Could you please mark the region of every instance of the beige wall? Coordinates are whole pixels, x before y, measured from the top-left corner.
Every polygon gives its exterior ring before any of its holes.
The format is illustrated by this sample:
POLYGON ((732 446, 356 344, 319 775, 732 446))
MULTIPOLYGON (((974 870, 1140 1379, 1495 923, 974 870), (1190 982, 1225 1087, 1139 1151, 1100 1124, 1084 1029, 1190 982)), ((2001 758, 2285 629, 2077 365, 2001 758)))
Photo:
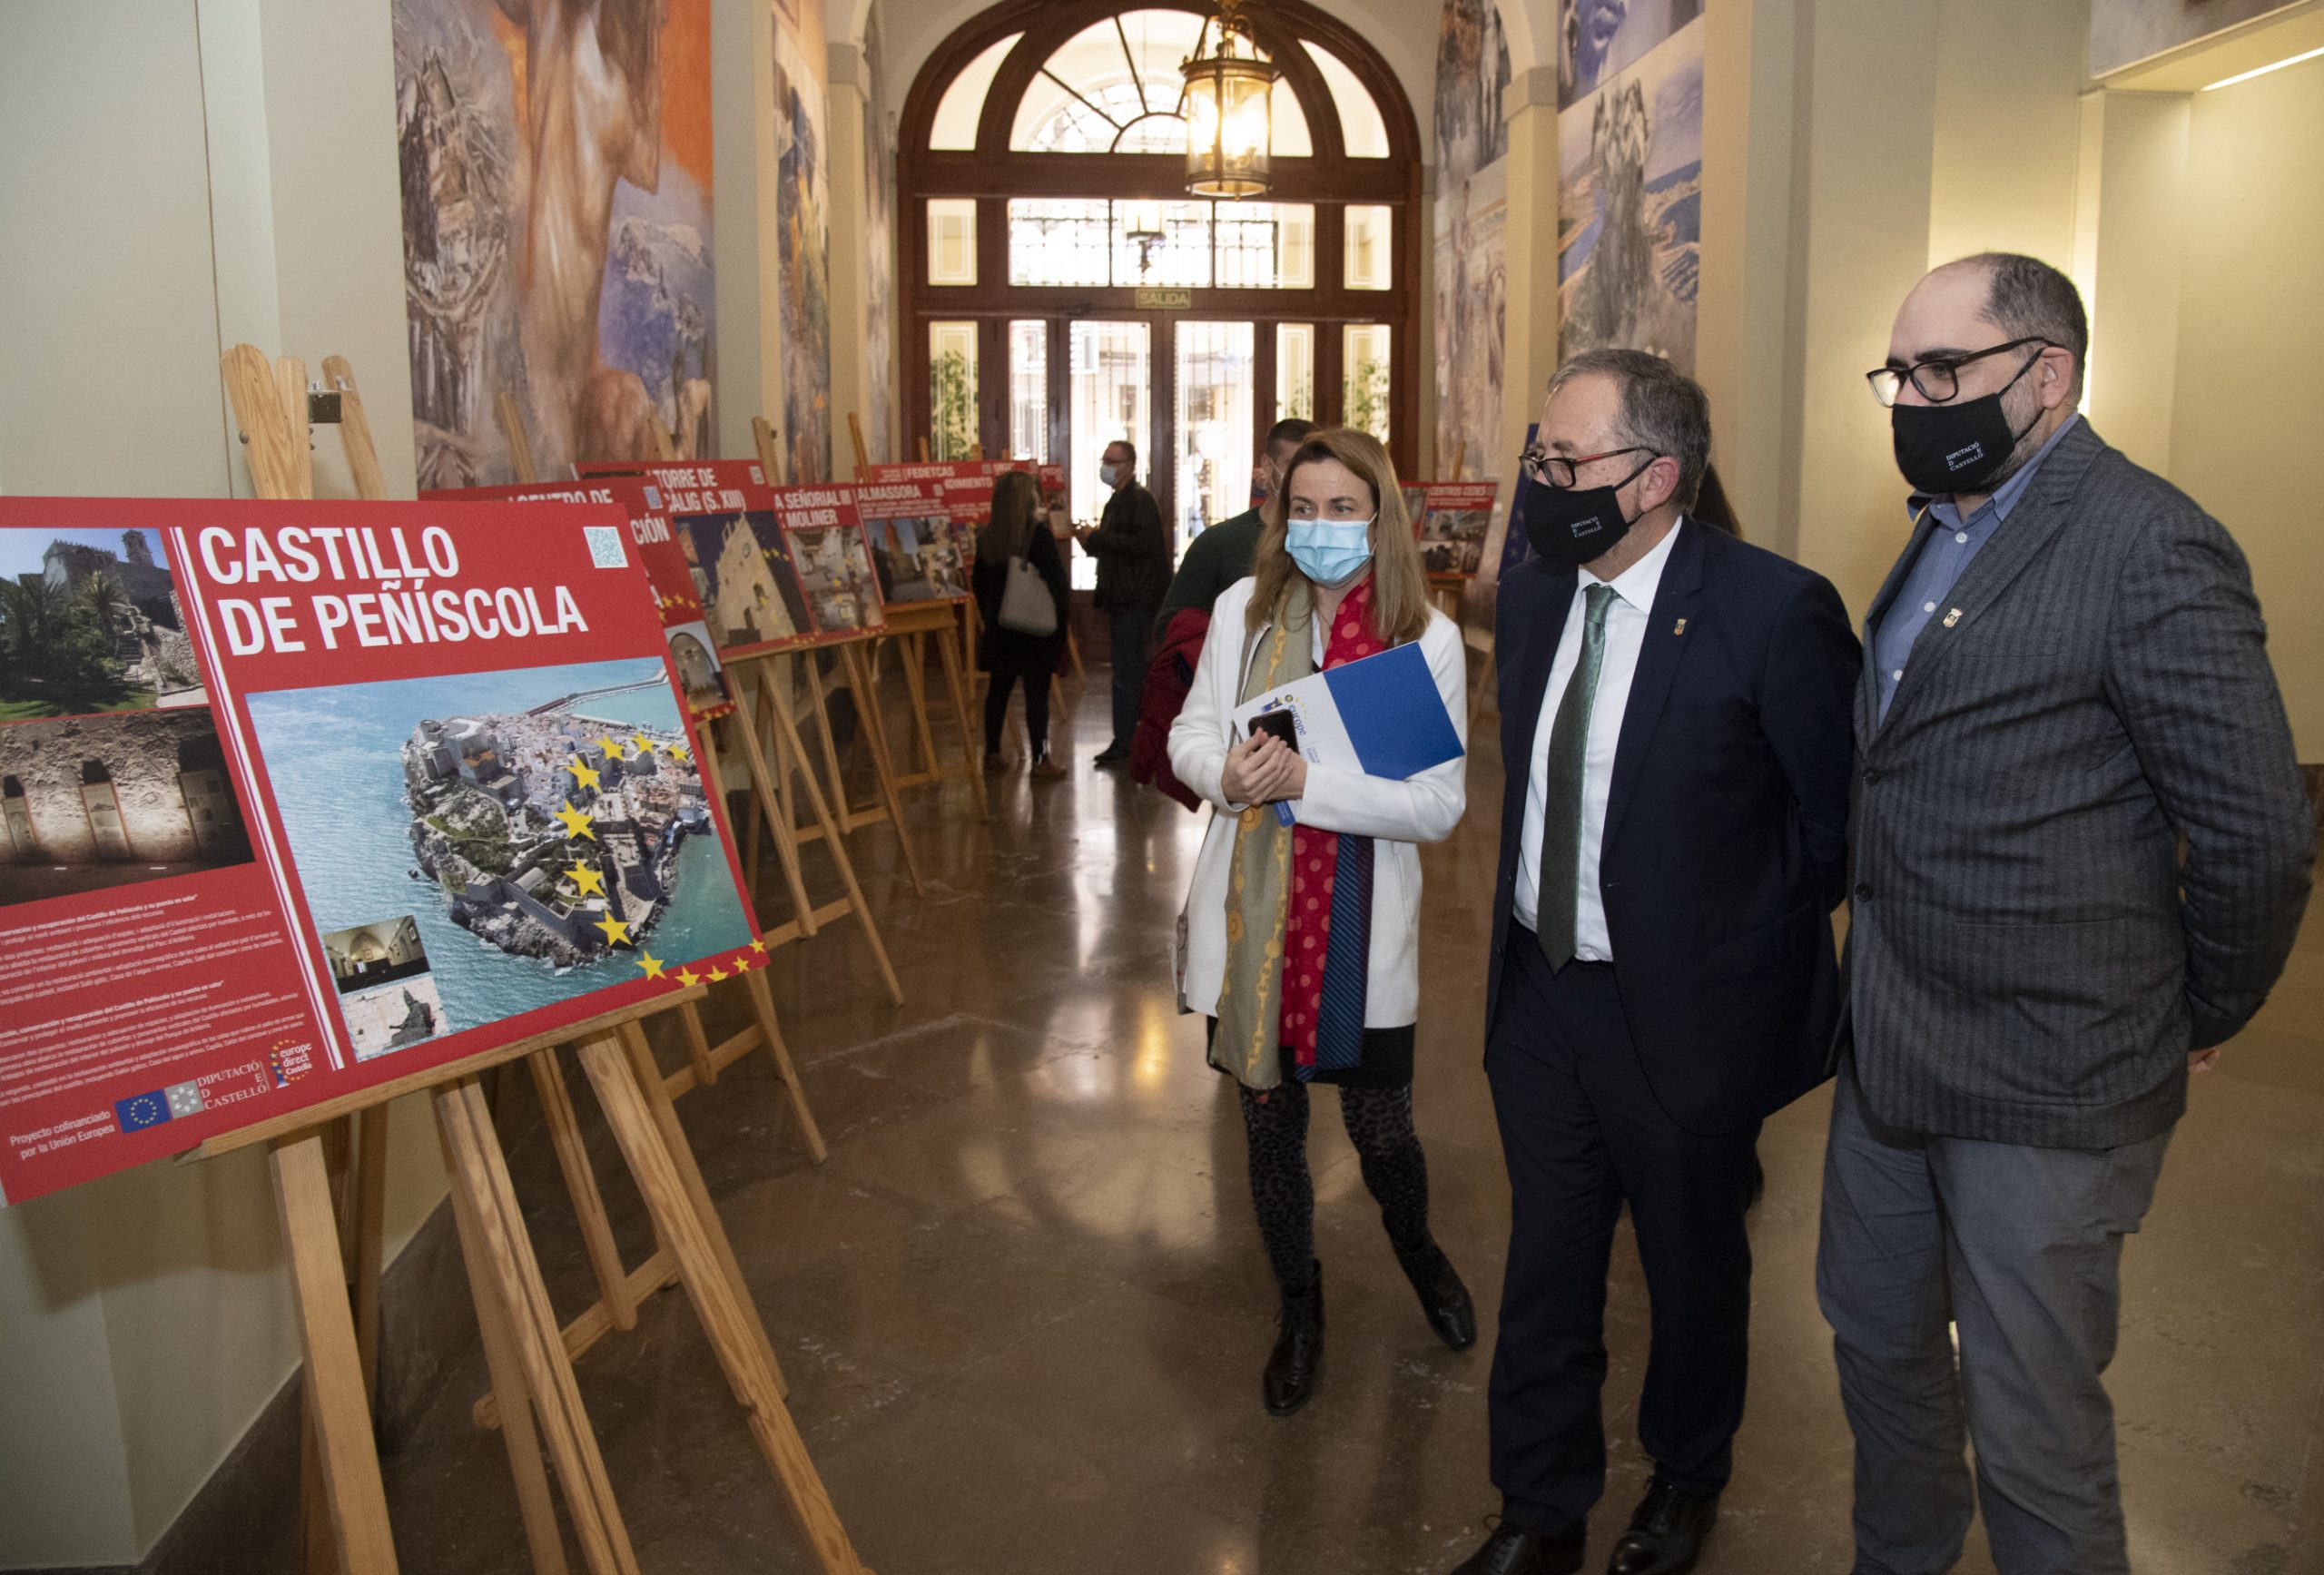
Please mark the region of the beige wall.
POLYGON ((2270 647, 2303 761, 2324 761, 2324 536, 2316 527, 2313 460, 2319 427, 2315 383, 2324 361, 2324 300, 2316 288, 2318 258, 2324 250, 2324 59, 2192 98, 2187 138, 2185 199, 2176 224, 2181 259, 2175 389, 2170 431, 2170 477, 2232 530, 2249 557, 2270 630, 2270 647))

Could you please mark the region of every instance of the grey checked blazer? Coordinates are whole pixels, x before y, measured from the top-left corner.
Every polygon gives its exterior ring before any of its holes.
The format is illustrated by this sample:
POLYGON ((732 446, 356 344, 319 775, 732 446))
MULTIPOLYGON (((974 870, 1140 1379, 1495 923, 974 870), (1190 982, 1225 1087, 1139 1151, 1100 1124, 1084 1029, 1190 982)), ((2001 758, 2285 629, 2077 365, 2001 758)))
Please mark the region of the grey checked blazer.
POLYGON ((2306 905, 2315 834, 2246 562, 2226 530, 2181 493, 2111 448, 2083 421, 2065 435, 1918 637, 1885 722, 1878 717, 1872 636, 1932 523, 1925 521, 1872 606, 1857 704, 1858 765, 1851 822, 1853 900, 1844 1033, 1874 1112, 1908 1131, 2048 1147, 2107 1147, 2166 1131, 2185 1107, 2188 1052, 2228 1039, 2256 1012, 2281 970, 2306 905))

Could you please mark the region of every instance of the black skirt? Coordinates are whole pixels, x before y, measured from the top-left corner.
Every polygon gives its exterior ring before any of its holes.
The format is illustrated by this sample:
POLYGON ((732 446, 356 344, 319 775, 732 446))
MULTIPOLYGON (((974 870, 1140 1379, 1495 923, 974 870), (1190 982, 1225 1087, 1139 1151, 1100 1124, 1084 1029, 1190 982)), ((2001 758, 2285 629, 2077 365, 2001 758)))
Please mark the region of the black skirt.
MULTIPOLYGON (((1408 1086, 1413 1082, 1415 1024, 1388 1029, 1365 1029, 1357 1067, 1334 1069, 1318 1068, 1306 1082, 1363 1088, 1392 1088, 1408 1086)), ((1281 1047, 1280 1075, 1285 1083, 1300 1082, 1291 1048, 1281 1047)), ((1206 1016, 1206 1056, 1215 1042, 1217 1019, 1206 1016)), ((1214 1065, 1224 1075, 1233 1075, 1214 1065)))

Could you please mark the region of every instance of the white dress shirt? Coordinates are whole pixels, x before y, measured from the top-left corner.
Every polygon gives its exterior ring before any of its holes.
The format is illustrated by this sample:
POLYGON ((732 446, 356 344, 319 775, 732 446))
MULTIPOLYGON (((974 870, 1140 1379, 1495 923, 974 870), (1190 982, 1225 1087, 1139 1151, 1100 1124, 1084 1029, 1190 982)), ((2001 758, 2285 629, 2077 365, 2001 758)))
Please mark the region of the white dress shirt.
POLYGON ((1548 767, 1556 713, 1581 657, 1588 587, 1610 584, 1616 596, 1607 611, 1601 666, 1590 717, 1584 762, 1581 832, 1577 869, 1576 956, 1580 960, 1605 962, 1614 960, 1599 884, 1600 856, 1615 759, 1627 704, 1659 584, 1684 522, 1683 517, 1644 557, 1608 583, 1584 568, 1580 573, 1541 705, 1534 737, 1513 901, 1514 916, 1527 929, 1538 930, 1539 891, 1548 767))

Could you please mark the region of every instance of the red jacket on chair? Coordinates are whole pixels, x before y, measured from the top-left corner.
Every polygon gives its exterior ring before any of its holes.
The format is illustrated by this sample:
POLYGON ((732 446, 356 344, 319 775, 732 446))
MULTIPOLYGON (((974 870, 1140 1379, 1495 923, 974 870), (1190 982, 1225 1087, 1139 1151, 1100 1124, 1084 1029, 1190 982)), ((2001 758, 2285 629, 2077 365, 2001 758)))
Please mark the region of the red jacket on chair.
POLYGON ((1171 728, 1186 701, 1211 621, 1206 610, 1181 609, 1170 618, 1149 665, 1141 694, 1139 715, 1131 750, 1131 773, 1137 782, 1151 784, 1192 811, 1199 811, 1202 800, 1177 778, 1169 763, 1167 742, 1171 728))

